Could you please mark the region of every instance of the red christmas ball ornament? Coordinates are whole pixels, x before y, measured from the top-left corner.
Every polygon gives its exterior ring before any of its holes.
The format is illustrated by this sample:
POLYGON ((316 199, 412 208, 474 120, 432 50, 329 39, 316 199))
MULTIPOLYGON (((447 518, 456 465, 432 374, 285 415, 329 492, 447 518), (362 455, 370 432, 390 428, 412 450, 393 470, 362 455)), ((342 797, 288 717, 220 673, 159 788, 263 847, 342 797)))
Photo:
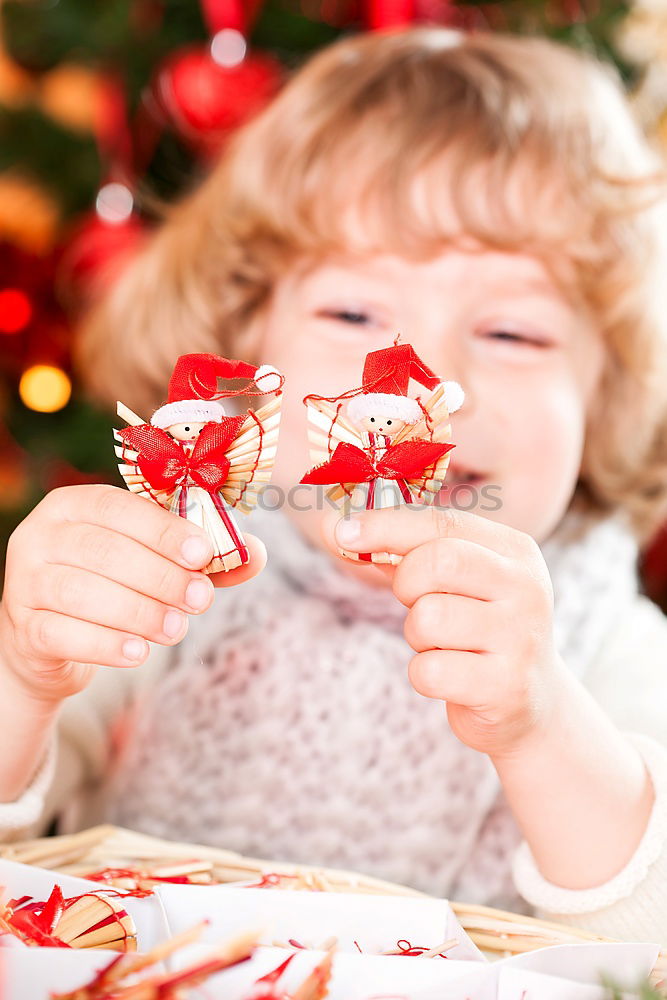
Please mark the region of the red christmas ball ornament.
POLYGON ((132 257, 142 246, 146 236, 146 226, 132 213, 126 218, 112 223, 102 215, 99 211, 89 214, 75 227, 63 249, 59 263, 59 278, 77 299, 81 296, 85 297, 107 287, 132 257))
POLYGON ((0 289, 0 333, 7 334, 17 333, 25 329, 29 324, 33 315, 33 306, 29 296, 22 288, 9 287, 0 289))
POLYGON ((210 46, 184 49, 172 56, 159 71, 153 86, 153 95, 161 116, 199 151, 208 154, 218 149, 227 134, 262 108, 278 90, 282 81, 283 68, 277 60, 264 53, 246 52, 243 36, 234 29, 223 29, 214 36, 210 46))

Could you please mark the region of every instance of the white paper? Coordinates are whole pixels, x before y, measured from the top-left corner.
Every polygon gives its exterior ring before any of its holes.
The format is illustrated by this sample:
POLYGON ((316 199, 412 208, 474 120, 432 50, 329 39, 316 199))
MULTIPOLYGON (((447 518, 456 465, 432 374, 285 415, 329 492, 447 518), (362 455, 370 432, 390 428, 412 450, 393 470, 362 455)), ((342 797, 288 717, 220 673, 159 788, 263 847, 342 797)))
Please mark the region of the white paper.
MULTIPOLYGON (((660 951, 658 944, 593 942, 552 946, 490 963, 468 937, 447 901, 423 897, 401 897, 232 887, 165 884, 156 889, 154 897, 123 899, 137 926, 139 951, 146 951, 167 938, 208 920, 200 943, 181 950, 171 960, 172 968, 181 968, 242 931, 257 930, 262 944, 251 960, 215 976, 205 987, 211 1000, 246 1000, 258 978, 281 963, 289 952, 270 945, 292 939, 315 947, 330 938, 338 939, 330 991, 331 1000, 471 1000, 608 1000, 601 983, 601 973, 626 989, 627 1000, 637 995, 633 991, 650 973, 660 951), (434 948, 453 936, 460 942, 447 951, 448 959, 379 955, 404 940, 416 947, 434 948)), ((48 1000, 49 992, 65 991, 88 982, 116 953, 106 951, 28 948, 12 941, 13 947, 0 947, 0 996, 5 1000, 48 1000)), ((7 898, 29 895, 45 901, 57 883, 66 897, 89 891, 104 892, 98 883, 0 859, 0 886, 5 886, 7 898)), ((295 988, 322 957, 321 950, 298 950, 280 984, 285 991, 295 988)))
POLYGON ((441 899, 266 889, 242 889, 225 886, 202 886, 162 885, 157 888, 172 933, 178 933, 207 918, 210 922, 203 937, 206 942, 217 942, 243 930, 258 930, 263 945, 283 944, 292 939, 305 946, 317 948, 332 937, 337 938, 338 950, 375 955, 398 948, 398 941, 407 941, 414 947, 434 948, 455 937, 460 943, 447 951, 448 958, 475 961, 487 961, 464 931, 447 901, 441 899))
POLYGON ((117 956, 117 952, 98 949, 81 950, 52 948, 29 948, 23 949, 0 949, 0 997, 4 1000, 49 1000, 52 993, 70 991, 89 982, 95 974, 117 956))
MULTIPOLYGON (((575 982, 569 979, 516 968, 501 969, 498 985, 497 1000, 610 1000, 610 991, 601 985, 592 985, 575 982)), ((619 995, 619 1000, 635 1000, 639 994, 623 992, 619 995)))
MULTIPOLYGON (((342 952, 334 956, 327 1000, 440 1000, 496 1000, 495 976, 491 975, 489 963, 411 957, 362 955, 342 952)), ((282 949, 260 947, 250 960, 215 975, 206 982, 207 1000, 246 1000, 253 995, 257 979, 279 966, 290 953, 282 949)), ((324 957, 324 952, 302 951, 294 952, 294 957, 276 985, 276 993, 292 992, 324 957)), ((205 959, 211 951, 211 945, 193 945, 174 956, 174 968, 181 968, 205 959)))
MULTIPOLYGON (((100 883, 7 860, 0 858, 0 898, 6 900, 28 895, 39 901, 47 901, 55 884, 59 885, 65 897, 70 897, 93 891, 103 895, 105 887, 100 883), (1 887, 5 887, 4 897, 1 887)), ((170 935, 159 898, 155 896, 140 898, 123 896, 123 906, 134 921, 137 931, 138 948, 146 952, 170 935)))
MULTIPOLYGON (((638 984, 648 976, 658 955, 653 946, 626 944, 583 943, 555 947, 490 963, 467 962, 409 957, 375 956, 341 953, 334 956, 328 1000, 445 1000, 609 1000, 609 991, 603 987, 600 974, 603 970, 618 983, 633 987, 622 994, 623 1000, 636 1000, 638 984)), ((262 947, 257 950, 252 960, 220 973, 207 982, 208 1000, 247 1000, 258 978, 279 965, 287 955, 286 950, 262 947)), ((289 992, 299 984, 323 957, 323 952, 298 951, 279 982, 279 987, 289 992)), ((193 945, 174 956, 174 968, 181 968, 206 957, 212 946, 193 945)))
POLYGON ((621 985, 628 983, 634 988, 642 977, 648 976, 656 961, 660 951, 659 945, 642 943, 617 943, 592 942, 588 943, 556 945, 509 957, 497 965, 526 969, 549 975, 562 976, 566 974, 569 980, 584 983, 599 983, 602 971, 611 976, 621 985))

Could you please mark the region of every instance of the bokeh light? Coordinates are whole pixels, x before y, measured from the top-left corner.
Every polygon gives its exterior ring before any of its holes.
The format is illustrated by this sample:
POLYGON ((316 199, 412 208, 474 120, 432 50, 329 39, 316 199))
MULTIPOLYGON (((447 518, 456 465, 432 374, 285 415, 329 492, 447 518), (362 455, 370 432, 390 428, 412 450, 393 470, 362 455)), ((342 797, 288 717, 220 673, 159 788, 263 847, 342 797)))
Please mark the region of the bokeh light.
POLYGON ((27 294, 19 288, 5 288, 0 290, 0 333, 7 334, 14 334, 24 329, 29 323, 33 314, 32 304, 27 294))
POLYGON ((118 225, 127 221, 132 214, 134 205, 133 195, 126 185, 114 182, 103 186, 98 193, 96 201, 96 210, 98 215, 103 221, 113 225, 118 225))
POLYGON ((39 364, 27 369, 20 378, 19 391, 20 397, 25 406, 37 412, 51 413, 61 409, 66 405, 70 398, 72 390, 71 380, 63 370, 54 366, 39 364))
POLYGON ((231 68, 240 64, 245 57, 247 49, 246 41, 241 33, 234 29, 223 29, 216 33, 211 42, 210 50, 213 61, 221 67, 231 68))

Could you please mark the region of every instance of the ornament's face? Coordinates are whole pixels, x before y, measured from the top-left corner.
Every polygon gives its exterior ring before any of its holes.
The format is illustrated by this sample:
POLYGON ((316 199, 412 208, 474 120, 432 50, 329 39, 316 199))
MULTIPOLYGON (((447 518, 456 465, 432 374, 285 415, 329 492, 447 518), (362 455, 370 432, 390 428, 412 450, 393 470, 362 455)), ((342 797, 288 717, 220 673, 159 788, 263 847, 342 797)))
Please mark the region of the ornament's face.
POLYGON ((359 419, 358 424, 366 431, 385 435, 393 438, 397 434, 406 426, 406 422, 395 417, 390 417, 379 413, 359 419))
POLYGON ((192 441, 196 439, 206 425, 204 422, 188 422, 170 425, 166 431, 175 439, 184 442, 192 441))

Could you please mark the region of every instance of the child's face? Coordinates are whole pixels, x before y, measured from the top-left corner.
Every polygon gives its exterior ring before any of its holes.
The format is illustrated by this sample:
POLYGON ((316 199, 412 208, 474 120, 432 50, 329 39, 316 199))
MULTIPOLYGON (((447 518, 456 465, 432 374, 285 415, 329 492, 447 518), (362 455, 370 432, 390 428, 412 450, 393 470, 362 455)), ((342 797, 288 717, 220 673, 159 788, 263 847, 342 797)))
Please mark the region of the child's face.
MULTIPOLYGON (((475 490, 455 490, 451 502, 531 534, 539 542, 548 536, 568 507, 580 471, 587 415, 602 372, 604 353, 603 339, 590 318, 574 308, 552 281, 543 265, 534 257, 485 250, 475 253, 449 249, 424 264, 393 256, 329 260, 308 271, 297 269, 280 281, 262 323, 261 362, 275 365, 286 377, 280 442, 273 481, 288 491, 310 467, 303 396, 309 393, 333 396, 360 385, 365 354, 391 345, 397 332, 442 379, 459 381, 467 395, 461 410, 451 417, 453 449, 448 477, 449 488, 469 482, 475 490)), ((311 539, 319 541, 322 511, 297 509, 289 502, 287 508, 311 539)), ((300 487, 295 496, 297 508, 316 500, 314 487, 300 487)))

